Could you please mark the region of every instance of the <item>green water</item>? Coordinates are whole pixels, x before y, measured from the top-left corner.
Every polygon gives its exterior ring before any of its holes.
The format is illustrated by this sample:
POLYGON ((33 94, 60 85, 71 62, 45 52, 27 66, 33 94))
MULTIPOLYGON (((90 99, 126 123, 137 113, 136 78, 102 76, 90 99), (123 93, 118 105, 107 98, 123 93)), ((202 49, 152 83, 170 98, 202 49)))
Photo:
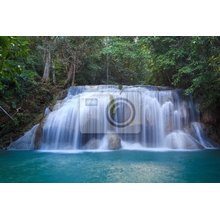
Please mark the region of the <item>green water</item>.
POLYGON ((122 150, 113 152, 87 152, 75 153, 61 152, 57 153, 51 152, 27 151, 0 151, 0 182, 12 183, 41 183, 45 182, 50 183, 106 183, 110 182, 117 183, 121 182, 125 183, 136 182, 140 183, 145 182, 162 183, 166 182, 171 183, 189 183, 220 182, 220 150, 179 151, 169 151, 165 152, 151 151, 135 151, 122 150))

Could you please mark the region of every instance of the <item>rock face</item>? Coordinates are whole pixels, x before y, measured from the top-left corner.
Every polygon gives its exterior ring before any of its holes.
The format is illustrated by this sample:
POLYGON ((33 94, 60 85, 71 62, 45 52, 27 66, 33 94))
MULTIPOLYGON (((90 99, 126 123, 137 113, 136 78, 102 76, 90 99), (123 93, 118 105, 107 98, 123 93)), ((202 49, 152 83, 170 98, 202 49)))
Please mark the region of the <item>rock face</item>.
POLYGON ((43 126, 45 122, 46 118, 45 116, 42 120, 41 118, 41 120, 37 128, 36 127, 34 142, 34 147, 35 151, 37 149, 39 149, 41 141, 42 135, 43 126))
POLYGON ((87 150, 91 150, 96 149, 98 148, 100 144, 100 140, 93 138, 89 140, 83 147, 83 149, 87 150))
POLYGON ((207 111, 202 114, 202 119, 203 123, 208 124, 215 124, 217 121, 218 117, 212 113, 207 111))
POLYGON ((207 134, 208 138, 209 138, 215 142, 213 145, 216 143, 220 144, 220 117, 219 113, 211 112, 212 111, 207 111, 202 113, 201 121, 203 125, 204 131, 207 134))
POLYGON ((120 137, 116 134, 109 134, 107 135, 108 149, 113 150, 117 150, 121 148, 121 141, 120 137))

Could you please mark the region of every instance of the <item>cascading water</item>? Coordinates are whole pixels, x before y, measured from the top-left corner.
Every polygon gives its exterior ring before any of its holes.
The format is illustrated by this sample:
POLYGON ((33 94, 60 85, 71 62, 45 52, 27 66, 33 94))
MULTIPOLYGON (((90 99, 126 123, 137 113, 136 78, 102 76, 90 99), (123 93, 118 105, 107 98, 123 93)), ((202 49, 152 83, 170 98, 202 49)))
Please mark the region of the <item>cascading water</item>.
POLYGON ((88 143, 96 143, 93 148, 103 149, 107 149, 109 139, 105 137, 110 134, 114 134, 121 142, 122 148, 128 149, 132 149, 136 146, 138 149, 157 148, 182 149, 195 149, 213 147, 206 139, 199 121, 199 113, 195 108, 192 100, 183 96, 183 90, 177 89, 173 90, 169 88, 148 86, 124 86, 119 90, 118 86, 106 85, 100 85, 98 86, 85 86, 71 87, 66 98, 57 102, 52 111, 48 109, 45 112, 45 117, 42 123, 34 127, 21 138, 11 144, 8 149, 39 149, 46 150, 87 149, 88 143))

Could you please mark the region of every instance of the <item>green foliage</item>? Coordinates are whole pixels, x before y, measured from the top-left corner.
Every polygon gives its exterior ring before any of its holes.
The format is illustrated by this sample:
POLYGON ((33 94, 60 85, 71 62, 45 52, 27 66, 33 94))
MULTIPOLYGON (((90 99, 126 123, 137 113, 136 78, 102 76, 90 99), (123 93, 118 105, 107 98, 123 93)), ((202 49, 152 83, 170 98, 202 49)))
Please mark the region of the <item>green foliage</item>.
POLYGON ((45 54, 50 51, 52 62, 55 68, 56 76, 56 82, 59 86, 63 86, 66 81, 68 72, 74 60, 76 70, 75 85, 88 84, 107 84, 107 71, 108 73, 108 83, 120 85, 127 84, 150 84, 162 86, 173 86, 186 89, 186 94, 192 94, 203 99, 202 107, 216 109, 220 108, 219 96, 220 80, 220 38, 217 37, 156 37, 77 37, 56 37, 0 37, 0 96, 9 96, 10 93, 15 93, 18 98, 24 98, 29 89, 40 81, 44 71, 45 54))
POLYGON ((145 62, 146 64, 146 48, 145 43, 142 38, 136 37, 108 37, 105 42, 105 46, 102 53, 107 56, 108 54, 109 62, 109 68, 110 82, 117 84, 141 84, 144 80, 146 73, 145 62))
POLYGON ((109 84, 138 84, 143 83, 146 75, 146 58, 147 52, 145 43, 141 37, 81 37, 78 41, 78 47, 74 46, 81 63, 80 67, 77 71, 76 78, 76 84, 107 84, 107 71, 109 76, 108 81, 109 84))
POLYGON ((12 104, 12 108, 15 109, 16 109, 16 104, 13 100, 12 104))
POLYGON ((150 73, 146 80, 147 83, 159 85, 164 85, 180 87, 186 89, 186 94, 193 94, 194 96, 203 98, 201 107, 204 109, 208 109, 215 110, 220 109, 220 105, 219 101, 220 95, 220 37, 148 37, 146 41, 149 49, 148 70, 150 73))
POLYGON ((16 75, 21 74, 24 69, 24 61, 28 54, 28 41, 24 40, 20 37, 11 37, 1 36, 0 39, 0 90, 4 90, 5 89, 10 85, 20 86, 16 78, 16 75))

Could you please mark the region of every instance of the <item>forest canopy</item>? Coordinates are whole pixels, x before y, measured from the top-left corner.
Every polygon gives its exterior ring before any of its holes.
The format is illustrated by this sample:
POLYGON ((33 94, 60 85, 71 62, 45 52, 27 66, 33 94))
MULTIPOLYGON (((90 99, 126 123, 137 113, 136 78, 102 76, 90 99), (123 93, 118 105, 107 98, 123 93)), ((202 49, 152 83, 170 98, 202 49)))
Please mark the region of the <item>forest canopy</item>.
POLYGON ((148 84, 159 86, 179 87, 185 89, 185 94, 191 94, 201 99, 201 107, 205 109, 220 109, 220 37, 183 37, 179 36, 165 37, 139 37, 135 36, 127 37, 98 37, 56 36, 34 37, 14 37, 0 36, 0 96, 9 96, 9 91, 13 91, 19 98, 23 98, 28 87, 39 82, 53 84, 51 85, 66 88, 72 85, 112 84, 121 85, 135 85, 139 84, 143 85, 148 84))

